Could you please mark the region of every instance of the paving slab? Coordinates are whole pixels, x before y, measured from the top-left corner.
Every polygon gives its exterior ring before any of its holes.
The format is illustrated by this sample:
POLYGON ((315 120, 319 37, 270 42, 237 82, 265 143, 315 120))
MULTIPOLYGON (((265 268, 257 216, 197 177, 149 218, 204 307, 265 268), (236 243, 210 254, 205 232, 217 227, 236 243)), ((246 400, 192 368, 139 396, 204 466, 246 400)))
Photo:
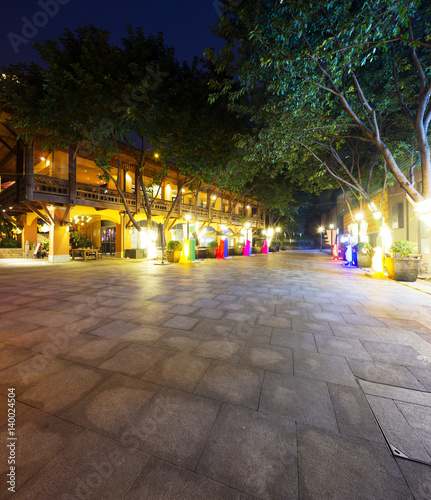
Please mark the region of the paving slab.
POLYGON ((390 455, 387 446, 360 439, 338 435, 301 425, 298 429, 298 465, 300 498, 326 500, 340 499, 383 500, 413 500, 413 496, 409 490, 401 473, 395 461, 390 455))
POLYGON ((294 422, 231 405, 224 404, 218 416, 196 469, 198 473, 261 499, 280 499, 297 498, 298 490, 298 478, 296 452, 296 426, 294 422))
POLYGON ((17 499, 55 499, 84 498, 89 500, 125 498, 149 458, 147 454, 128 447, 118 442, 90 431, 84 430, 66 446, 23 486, 12 498, 17 499))
POLYGON ((138 448, 145 452, 192 471, 195 469, 215 420, 221 406, 220 402, 193 394, 168 388, 164 388, 152 401, 134 420, 133 426, 139 441, 138 448))
POLYGON ((258 407, 263 379, 263 370, 252 367, 244 366, 240 366, 225 362, 213 361, 194 391, 197 394, 221 401, 227 402, 254 409, 258 407))
POLYGON ((286 417, 292 420, 305 423, 337 432, 338 429, 334 411, 328 389, 327 384, 323 382, 314 381, 289 375, 270 372, 266 372, 259 407, 259 411, 279 416, 286 417))

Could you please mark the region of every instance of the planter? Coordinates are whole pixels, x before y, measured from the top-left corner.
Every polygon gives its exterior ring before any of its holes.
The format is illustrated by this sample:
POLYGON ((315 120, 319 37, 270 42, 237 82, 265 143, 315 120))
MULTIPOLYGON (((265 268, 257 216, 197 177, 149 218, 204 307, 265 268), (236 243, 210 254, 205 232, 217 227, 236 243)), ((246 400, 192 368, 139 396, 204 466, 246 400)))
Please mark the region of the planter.
POLYGON ((147 253, 147 249, 126 249, 125 252, 125 258, 136 259, 142 259, 146 258, 147 253))
POLYGON ((241 247, 234 247, 234 255, 239 256, 243 255, 243 251, 245 250, 241 247))
POLYGON ((396 258, 389 257, 385 257, 385 263, 389 278, 397 281, 401 281, 412 282, 416 281, 420 270, 421 262, 421 258, 409 257, 394 257, 396 258))
POLYGON ((181 255, 181 251, 173 251, 170 250, 166 251, 166 254, 168 262, 179 262, 181 255))
POLYGON ((262 252, 262 247, 252 247, 252 253, 255 254, 261 254, 262 252))
POLYGON ((208 258, 215 258, 215 253, 216 249, 210 248, 208 248, 207 251, 208 258))
POLYGON ((358 267, 365 268, 371 268, 372 266, 372 254, 368 253, 357 253, 357 263, 358 267))

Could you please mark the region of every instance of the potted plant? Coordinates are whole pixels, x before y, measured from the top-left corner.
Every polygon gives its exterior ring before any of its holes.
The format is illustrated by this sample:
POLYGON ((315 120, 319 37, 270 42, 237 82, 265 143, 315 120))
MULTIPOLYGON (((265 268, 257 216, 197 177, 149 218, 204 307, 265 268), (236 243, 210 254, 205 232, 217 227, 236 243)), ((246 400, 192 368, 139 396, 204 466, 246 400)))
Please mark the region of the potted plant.
POLYGON ((357 258, 357 263, 358 267, 364 268, 368 268, 372 267, 372 247, 369 243, 365 242, 359 242, 353 246, 353 250, 356 252, 357 258))
POLYGON ((416 250, 416 243, 409 241, 398 240, 393 243, 389 250, 393 257, 386 257, 385 262, 386 268, 388 272, 388 277, 397 281, 403 281, 412 282, 416 281, 419 273, 421 262, 420 256, 413 256, 416 250))
POLYGON ((207 251, 209 259, 210 258, 215 258, 215 252, 218 247, 218 244, 216 240, 208 243, 208 251, 207 251))
POLYGON ((180 241, 174 240, 172 240, 168 242, 167 247, 167 253, 166 251, 168 263, 169 262, 179 262, 181 255, 182 245, 180 241))
POLYGON ((235 244, 234 251, 234 255, 240 256, 244 254, 243 253, 245 245, 243 242, 238 242, 235 244))
POLYGON ((252 248, 252 253, 254 254, 258 254, 262 253, 262 249, 264 241, 265 240, 257 239, 256 239, 252 248))
POLYGON ((283 240, 282 240, 279 245, 280 245, 280 250, 282 251, 286 251, 287 247, 287 241, 283 240))

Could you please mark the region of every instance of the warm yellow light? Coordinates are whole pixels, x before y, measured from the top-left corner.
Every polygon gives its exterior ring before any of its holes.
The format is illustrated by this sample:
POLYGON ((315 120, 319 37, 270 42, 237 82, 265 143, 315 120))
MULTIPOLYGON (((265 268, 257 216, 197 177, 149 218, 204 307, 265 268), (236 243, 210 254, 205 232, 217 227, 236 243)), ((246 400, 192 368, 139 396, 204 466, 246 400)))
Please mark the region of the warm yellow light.
POLYGON ((318 229, 318 232, 321 232, 319 233, 324 232, 324 227, 320 226, 318 229))
POLYGON ((374 250, 374 255, 372 259, 372 268, 379 274, 383 274, 383 268, 384 270, 383 261, 383 249, 380 247, 376 247, 372 250, 374 250))
POLYGON ((48 159, 46 162, 47 167, 48 166, 50 165, 50 161, 48 159))
POLYGON ((273 228, 269 228, 267 231, 267 235, 269 238, 273 238, 272 237, 274 234, 274 230, 273 228))
POLYGON ((248 204, 246 208, 249 209, 250 209, 250 206, 248 204))
POLYGON ((276 229, 276 232, 280 232, 281 230, 278 226, 276 229))
POLYGON ((334 224, 330 224, 329 227, 330 229, 334 229, 334 224))
POLYGON ((376 220, 382 218, 382 216, 381 212, 377 211, 375 212, 373 212, 373 216, 376 220))
POLYGON ((41 161, 45 161, 45 157, 42 156, 41 159, 41 161))
POLYGON ((185 216, 185 220, 190 221, 191 219, 191 215, 190 214, 186 214, 185 216))
POLYGON ((251 225, 248 221, 246 224, 245 222, 245 228, 248 229, 249 229, 251 225))
POLYGON ((159 154, 157 153, 155 153, 154 156, 157 160, 159 158, 159 154))
POLYGON ((361 213, 357 213, 355 216, 355 219, 358 221, 363 220, 364 216, 363 213, 359 212, 361 213))
POLYGON ((185 193, 185 189, 183 187, 182 192, 183 193, 185 193))
POLYGON ((212 197, 213 202, 214 201, 218 198, 214 195, 212 197))

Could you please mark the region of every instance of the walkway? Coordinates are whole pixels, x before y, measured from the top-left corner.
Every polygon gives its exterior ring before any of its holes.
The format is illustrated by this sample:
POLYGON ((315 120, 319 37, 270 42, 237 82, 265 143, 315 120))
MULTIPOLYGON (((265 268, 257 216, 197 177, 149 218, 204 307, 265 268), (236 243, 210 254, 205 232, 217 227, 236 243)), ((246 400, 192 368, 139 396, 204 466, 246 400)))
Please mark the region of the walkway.
POLYGON ((362 270, 346 268, 320 252, 284 252, 270 255, 165 267, 137 261, 102 260, 56 265, 0 263, 0 500, 12 495, 6 490, 7 388, 15 387, 17 404, 17 488, 13 500, 104 499, 108 500, 173 499, 338 499, 431 499, 431 466, 392 456, 387 440, 396 452, 423 462, 431 462, 431 295, 392 281, 367 278, 362 270))

